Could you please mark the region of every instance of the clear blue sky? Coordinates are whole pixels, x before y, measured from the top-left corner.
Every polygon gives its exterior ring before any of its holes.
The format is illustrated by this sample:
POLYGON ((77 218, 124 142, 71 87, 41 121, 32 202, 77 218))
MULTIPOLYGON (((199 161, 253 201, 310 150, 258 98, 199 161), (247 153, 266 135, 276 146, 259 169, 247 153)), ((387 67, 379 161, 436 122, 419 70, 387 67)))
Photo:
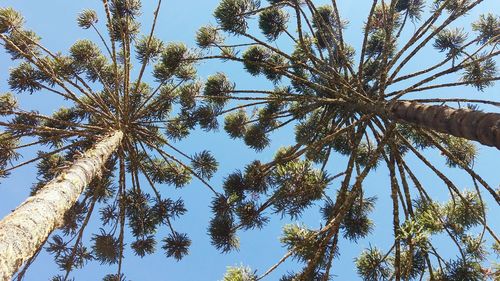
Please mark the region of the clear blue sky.
MULTIPOLYGON (((226 266, 244 264, 263 273, 286 253, 278 241, 282 226, 289 221, 280 221, 278 217, 273 217, 272 222, 261 231, 240 232, 241 244, 240 251, 224 255, 213 248, 206 233, 210 216, 209 205, 212 194, 198 182, 194 182, 180 191, 165 185, 160 192, 175 198, 183 196, 189 212, 174 223, 178 230, 189 234, 193 242, 189 256, 178 262, 166 258, 159 246, 155 254, 142 259, 134 256, 130 249, 125 253, 124 270, 128 280, 159 280, 178 281, 221 280, 226 266)), ((93 0, 70 1, 66 0, 2 0, 0 6, 12 6, 23 14, 27 21, 26 26, 40 34, 44 45, 52 50, 65 52, 77 39, 97 38, 91 31, 84 31, 77 27, 75 19, 77 14, 85 8, 94 8, 102 16, 101 1, 93 0)), ((378 246, 385 250, 392 244, 391 204, 389 194, 389 178, 387 169, 380 168, 369 176, 365 184, 367 195, 376 195, 379 199, 372 217, 376 224, 373 234, 355 244, 343 241, 340 244, 341 259, 334 261, 334 280, 358 280, 352 260, 368 245, 378 246)), ((178 145, 185 151, 191 153, 207 149, 214 153, 220 164, 220 169, 210 183, 219 188, 225 175, 256 158, 269 160, 278 147, 292 143, 294 138, 291 130, 283 130, 273 136, 273 145, 259 154, 247 149, 241 141, 232 141, 222 132, 218 134, 214 133, 197 132, 178 145)), ((215 23, 212 13, 219 0, 166 0, 161 10, 156 35, 164 41, 182 41, 194 47, 193 37, 197 29, 208 23, 215 23)), ((13 176, 0 184, 0 218, 8 213, 27 197, 31 186, 36 180, 35 167, 29 166, 14 172, 13 176)), ((369 10, 369 1, 339 1, 341 14, 351 22, 345 39, 357 48, 360 44, 362 32, 361 26, 369 10)), ((237 83, 239 88, 270 87, 269 83, 259 78, 252 78, 239 69, 237 65, 212 62, 199 65, 199 74, 202 79, 218 71, 228 72, 231 79, 237 83)), ((498 163, 500 152, 490 148, 480 147, 480 156, 474 167, 492 186, 499 186, 498 163)), ((41 92, 31 95, 17 95, 23 109, 34 109, 49 114, 65 103, 49 94, 41 92)), ((42 253, 28 272, 26 280, 47 280, 59 272, 50 255, 42 253)), ((499 100, 500 88, 498 84, 479 94, 471 87, 431 93, 435 97, 462 96, 499 100)), ((415 165, 423 182, 430 189, 430 193, 441 200, 446 200, 445 186, 433 175, 420 164, 410 158, 409 162, 415 165)), ((99 280, 106 274, 116 272, 116 267, 101 266, 96 262, 92 262, 83 269, 73 273, 77 280, 99 280)), ((14 65, 5 53, 0 52, 0 92, 7 91, 8 68, 14 65)), ((437 52, 427 49, 417 59, 418 63, 408 67, 406 71, 422 68, 433 63, 437 52)), ((469 15, 476 19, 479 14, 487 12, 500 13, 498 0, 487 0, 469 15)), ((463 173, 455 169, 442 168, 446 174, 456 181, 463 188, 472 188, 469 178, 463 173)), ((311 208, 300 221, 311 227, 318 228, 321 219, 316 208, 311 208)), ((149 28, 156 0, 144 0, 143 27, 149 28)), ((284 272, 299 269, 297 264, 289 261, 266 280, 277 280, 284 272)), ((342 169, 346 160, 335 154, 329 165, 330 174, 335 174, 342 169)), ((490 204, 490 223, 495 231, 500 228, 498 220, 499 208, 490 204)), ((444 161, 436 150, 425 152, 440 167, 444 167, 444 161)), ((440 250, 454 256, 455 250, 443 242, 440 250)), ((97 215, 87 230, 94 230, 99 227, 97 215)), ((35 151, 25 150, 27 160, 35 151)), ((166 235, 166 228, 157 233, 161 237, 166 235)), ((339 182, 334 182, 331 187, 332 194, 339 182)), ((90 232, 86 233, 86 241, 90 236, 90 232)))

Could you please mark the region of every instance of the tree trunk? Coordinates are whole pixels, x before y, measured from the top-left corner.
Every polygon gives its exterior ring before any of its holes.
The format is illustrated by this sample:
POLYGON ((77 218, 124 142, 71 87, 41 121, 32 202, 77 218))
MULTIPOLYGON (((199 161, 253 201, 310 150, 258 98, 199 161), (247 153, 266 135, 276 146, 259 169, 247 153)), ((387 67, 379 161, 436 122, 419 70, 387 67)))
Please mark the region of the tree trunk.
POLYGON ((82 157, 73 162, 72 166, 63 172, 50 182, 34 195, 30 197, 0 222, 0 280, 7 281, 18 270, 20 266, 32 256, 54 229, 62 224, 65 212, 73 206, 82 192, 94 178, 100 174, 102 167, 119 145, 123 137, 123 132, 117 131, 98 142, 93 148, 84 153, 82 157))
POLYGON ((403 101, 396 101, 389 109, 389 116, 395 119, 408 122, 443 133, 476 141, 484 145, 495 147, 500 149, 500 114, 496 113, 487 113, 465 109, 455 109, 447 106, 427 105, 415 102, 403 101))

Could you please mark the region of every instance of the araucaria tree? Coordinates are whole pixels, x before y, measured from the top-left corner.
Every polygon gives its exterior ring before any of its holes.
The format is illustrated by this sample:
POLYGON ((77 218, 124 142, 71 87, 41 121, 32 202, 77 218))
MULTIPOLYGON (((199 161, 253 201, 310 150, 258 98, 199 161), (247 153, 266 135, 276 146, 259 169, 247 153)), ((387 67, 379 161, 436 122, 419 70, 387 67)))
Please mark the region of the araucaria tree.
POLYGON ((102 264, 117 264, 116 273, 105 276, 105 280, 124 280, 122 265, 124 246, 124 234, 128 225, 134 239, 129 245, 136 255, 142 256, 153 253, 160 245, 167 256, 178 260, 188 253, 191 241, 186 234, 175 231, 173 220, 187 212, 181 199, 174 199, 159 191, 158 184, 165 184, 180 188, 196 177, 215 193, 208 183, 218 164, 208 151, 202 151, 191 156, 177 149, 171 142, 186 137, 191 129, 199 124, 203 128, 210 128, 214 121, 208 107, 202 103, 197 105, 195 98, 204 86, 195 80, 196 71, 188 60, 192 55, 184 44, 165 44, 154 35, 162 0, 158 0, 152 25, 142 36, 137 18, 141 12, 141 2, 137 0, 102 0, 105 18, 99 20, 94 10, 85 10, 76 18, 80 27, 97 33, 101 41, 79 40, 65 52, 53 52, 44 47, 36 33, 25 28, 23 16, 11 8, 0 8, 0 41, 5 50, 19 63, 10 73, 8 84, 13 92, 63 97, 71 106, 56 109, 53 115, 46 116, 36 111, 19 107, 14 96, 8 92, 0 96, 1 131, 0 136, 0 172, 2 177, 9 177, 18 168, 31 163, 37 163, 39 182, 32 187, 32 196, 0 222, 0 280, 8 280, 18 271, 16 280, 21 280, 26 269, 43 246, 52 254, 63 273, 52 280, 67 280, 73 269, 82 267, 94 259, 102 264), (92 216, 100 216, 102 229, 91 236, 92 246, 84 245, 84 231, 92 216), (37 157, 20 163, 18 150, 30 146, 41 148, 37 157), (170 234, 159 241, 155 234, 159 227, 166 227, 170 234), (144 82, 146 73, 151 70, 155 81, 154 86, 144 82), (181 106, 176 109, 177 114, 171 114, 173 103, 179 99, 181 106), (49 238, 50 233, 57 228, 61 229, 63 236, 55 235, 49 238), (139 70, 137 78, 131 75, 132 64, 139 70))
POLYGON ((477 149, 473 141, 500 149, 500 114, 483 112, 500 104, 492 100, 469 97, 500 80, 496 66, 500 41, 500 19, 498 15, 486 14, 470 21, 471 27, 464 26, 470 11, 482 4, 483 0, 391 0, 356 1, 356 5, 369 5, 370 10, 361 33, 361 45, 353 46, 343 38, 349 22, 342 17, 335 1, 289 0, 222 0, 214 13, 217 25, 201 27, 196 37, 198 46, 206 52, 198 60, 238 61, 253 76, 261 75, 275 84, 269 89, 239 89, 220 72, 207 81, 215 90, 205 92, 205 99, 220 113, 226 113, 224 127, 230 137, 243 139, 248 146, 258 151, 270 145, 270 133, 292 125, 295 132, 295 145, 281 148, 270 163, 255 161, 224 179, 224 196, 217 196, 213 202, 214 215, 209 230, 214 245, 224 252, 238 247, 237 231, 263 227, 269 219, 269 212, 297 219, 306 208, 323 201, 322 215, 324 219, 320 226, 286 225, 281 241, 289 252, 274 266, 258 277, 248 268, 230 268, 224 280, 261 280, 289 257, 304 263, 303 269, 285 276, 280 280, 329 280, 335 274, 334 259, 343 253, 338 247, 340 238, 355 242, 371 233, 374 223, 368 216, 376 206, 375 198, 364 195, 371 187, 364 184, 367 174, 384 165, 390 176, 388 191, 392 199, 393 244, 384 250, 375 247, 364 250, 354 263, 362 280, 483 280, 500 277, 498 266, 486 263, 488 254, 499 254, 500 243, 495 230, 488 226, 485 198, 497 208, 500 203, 500 191, 491 186, 473 170, 477 149), (450 178, 425 155, 426 148, 441 152, 448 166, 460 169, 470 177, 469 189, 450 178), (441 203, 431 197, 421 178, 430 174, 439 178, 442 184, 431 188, 449 190, 450 202, 441 203), (445 258, 437 249, 434 237, 447 237, 456 250, 456 259, 445 258), (436 59, 426 67, 417 61, 422 52, 430 52, 434 47, 436 59), (448 89, 472 94, 449 98, 439 97, 439 93, 448 89), (340 167, 339 154, 347 158, 345 165, 335 177, 326 172, 340 167), (408 161, 409 155, 429 170, 419 172, 408 161), (231 101, 242 103, 236 106, 221 109, 231 101), (259 32, 250 27, 259 26, 259 32))

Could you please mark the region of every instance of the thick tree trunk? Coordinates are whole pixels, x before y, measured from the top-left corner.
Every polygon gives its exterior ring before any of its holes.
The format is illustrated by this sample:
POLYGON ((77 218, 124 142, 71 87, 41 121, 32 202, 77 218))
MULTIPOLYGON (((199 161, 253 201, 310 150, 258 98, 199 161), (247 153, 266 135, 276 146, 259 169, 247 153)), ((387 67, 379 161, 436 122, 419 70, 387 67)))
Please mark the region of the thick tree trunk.
POLYGON ((496 147, 500 150, 500 114, 496 113, 487 113, 465 109, 456 109, 445 106, 427 105, 415 102, 403 101, 397 101, 389 108, 389 115, 396 120, 401 120, 443 133, 476 141, 484 145, 496 147))
POLYGON ((119 145, 123 137, 123 132, 117 131, 100 141, 91 149, 85 152, 83 156, 74 162, 71 167, 66 170, 46 185, 35 195, 30 197, 0 222, 0 280, 9 280, 22 264, 30 258, 54 229, 61 225, 65 212, 73 206, 82 192, 94 178, 100 174, 102 167, 119 145))

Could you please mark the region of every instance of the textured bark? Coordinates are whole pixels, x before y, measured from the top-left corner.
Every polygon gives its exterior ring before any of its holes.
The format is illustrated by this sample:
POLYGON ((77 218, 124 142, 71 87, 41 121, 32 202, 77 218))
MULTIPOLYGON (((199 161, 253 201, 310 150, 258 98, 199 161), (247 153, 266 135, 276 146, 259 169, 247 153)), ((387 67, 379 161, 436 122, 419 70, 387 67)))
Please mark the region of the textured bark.
POLYGON ((117 131, 100 141, 91 149, 84 153, 82 157, 74 161, 73 165, 55 178, 34 195, 30 197, 0 222, 0 280, 7 281, 18 270, 20 266, 32 256, 54 229, 62 224, 65 212, 73 206, 82 192, 95 177, 99 175, 104 164, 119 145, 123 137, 123 132, 117 131))
POLYGON ((435 106, 421 104, 416 102, 402 101, 397 101, 389 108, 389 115, 396 120, 401 120, 443 133, 476 141, 484 145, 496 147, 500 150, 500 114, 496 113, 487 113, 465 109, 456 109, 445 106, 435 106))

